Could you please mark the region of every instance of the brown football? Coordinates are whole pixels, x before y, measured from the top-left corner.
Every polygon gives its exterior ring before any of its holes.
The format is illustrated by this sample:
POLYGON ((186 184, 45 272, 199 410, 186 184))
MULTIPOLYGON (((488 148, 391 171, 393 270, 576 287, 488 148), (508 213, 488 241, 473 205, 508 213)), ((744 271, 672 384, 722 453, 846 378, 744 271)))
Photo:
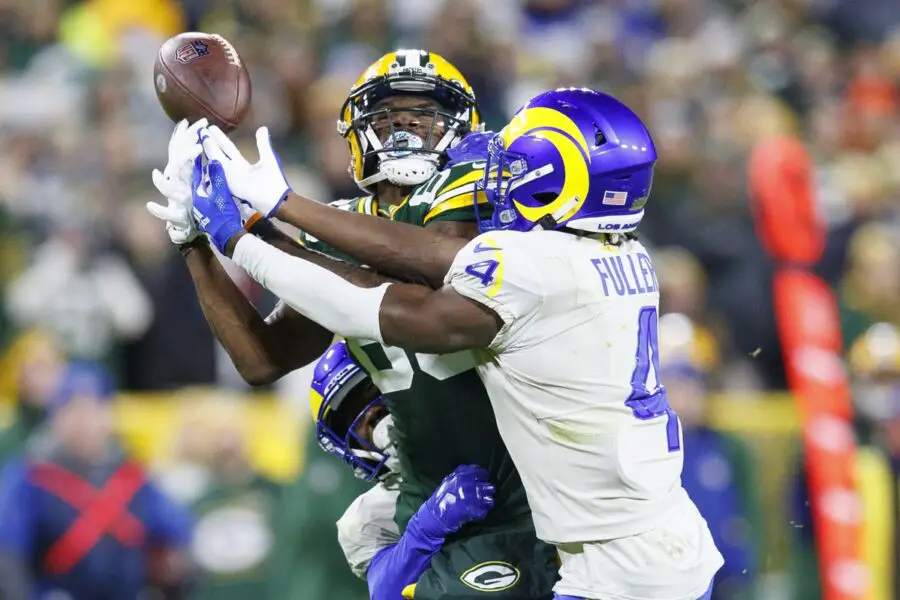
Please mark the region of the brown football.
POLYGON ((192 122, 204 117, 225 131, 229 131, 237 127, 246 115, 250 106, 251 88, 249 73, 237 52, 229 42, 219 35, 196 32, 187 32, 172 37, 161 46, 154 67, 154 84, 159 101, 166 114, 175 122, 185 118, 192 122))

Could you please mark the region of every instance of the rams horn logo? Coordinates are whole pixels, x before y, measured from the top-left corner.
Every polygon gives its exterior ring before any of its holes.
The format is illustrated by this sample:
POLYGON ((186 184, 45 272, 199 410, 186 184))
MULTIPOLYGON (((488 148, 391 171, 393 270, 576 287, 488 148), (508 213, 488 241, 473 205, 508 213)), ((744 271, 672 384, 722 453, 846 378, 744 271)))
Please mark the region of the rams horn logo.
POLYGON ((474 589, 485 592, 495 592, 509 589, 517 583, 520 577, 520 571, 514 566, 508 563, 497 561, 491 561, 476 565, 462 574, 460 578, 463 583, 474 589))

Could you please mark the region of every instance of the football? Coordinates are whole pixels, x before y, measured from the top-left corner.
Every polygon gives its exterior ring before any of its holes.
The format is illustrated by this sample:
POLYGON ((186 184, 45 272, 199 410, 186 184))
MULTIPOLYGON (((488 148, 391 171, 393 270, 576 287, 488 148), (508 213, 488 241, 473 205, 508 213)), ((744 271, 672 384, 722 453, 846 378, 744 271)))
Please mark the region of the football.
POLYGON ((158 99, 164 111, 175 123, 185 118, 192 122, 204 117, 227 132, 236 128, 247 114, 251 100, 251 85, 248 71, 234 47, 220 35, 195 32, 187 32, 172 37, 161 46, 154 67, 154 83, 158 99))

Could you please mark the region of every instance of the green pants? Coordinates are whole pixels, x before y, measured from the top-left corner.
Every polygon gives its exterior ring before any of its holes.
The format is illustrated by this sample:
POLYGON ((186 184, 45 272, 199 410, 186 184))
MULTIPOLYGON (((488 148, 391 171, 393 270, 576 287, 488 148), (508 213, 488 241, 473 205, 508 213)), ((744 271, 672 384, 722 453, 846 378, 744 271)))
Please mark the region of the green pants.
POLYGON ((530 526, 484 534, 457 540, 450 539, 432 560, 430 568, 422 576, 415 587, 414 600, 549 600, 553 597, 552 587, 558 579, 558 566, 555 548, 536 539, 534 531, 530 526))

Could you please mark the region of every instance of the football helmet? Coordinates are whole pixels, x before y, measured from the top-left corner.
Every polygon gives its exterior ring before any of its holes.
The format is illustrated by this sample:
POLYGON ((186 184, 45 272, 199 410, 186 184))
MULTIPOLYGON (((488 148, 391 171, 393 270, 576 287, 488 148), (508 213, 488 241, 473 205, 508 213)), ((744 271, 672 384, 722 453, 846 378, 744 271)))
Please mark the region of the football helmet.
POLYGON ((385 55, 370 66, 353 86, 341 110, 337 131, 348 141, 351 162, 348 170, 360 188, 371 194, 376 183, 386 180, 397 185, 413 186, 424 182, 440 168, 446 157, 446 151, 468 133, 482 128, 474 92, 461 73, 450 63, 439 55, 422 50, 396 50, 385 55), (392 112, 419 113, 432 119, 430 128, 424 139, 413 133, 395 128, 392 112), (441 108, 376 108, 379 102, 387 98, 402 95, 428 97, 438 102, 441 108), (389 126, 389 132, 383 143, 374 126, 376 122, 389 126), (437 125, 443 123, 443 132, 437 125))
POLYGON ((539 94, 519 110, 508 125, 490 141, 484 177, 481 184, 494 208, 493 216, 479 220, 482 230, 501 229, 521 230, 566 228, 589 232, 622 233, 633 231, 641 221, 650 192, 657 153, 649 132, 639 117, 621 102, 609 95, 585 88, 563 88, 539 94))
POLYGON ((369 378, 367 374, 352 356, 344 340, 335 344, 321 357, 314 370, 310 392, 310 408, 316 427, 317 440, 323 450, 338 457, 350 466, 356 476, 367 481, 383 481, 393 474, 396 462, 390 437, 392 418, 388 413, 374 427, 371 440, 366 440, 355 431, 372 408, 378 406, 386 407, 384 397, 379 393, 362 407, 349 400, 365 392, 369 378), (347 415, 348 410, 355 412, 347 415))
POLYGON ((900 330, 891 323, 881 322, 873 325, 853 342, 848 353, 848 364, 852 375, 853 395, 854 403, 860 414, 873 421, 886 421, 900 418, 900 330))

